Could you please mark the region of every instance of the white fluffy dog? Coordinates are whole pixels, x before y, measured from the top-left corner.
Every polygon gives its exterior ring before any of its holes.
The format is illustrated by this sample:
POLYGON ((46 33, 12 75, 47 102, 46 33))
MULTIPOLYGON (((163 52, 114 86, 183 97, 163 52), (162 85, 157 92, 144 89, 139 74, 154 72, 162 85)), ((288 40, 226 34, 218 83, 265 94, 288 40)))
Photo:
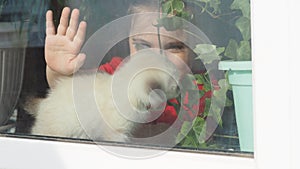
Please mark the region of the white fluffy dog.
POLYGON ((55 88, 51 90, 46 98, 37 102, 35 108, 30 110, 35 117, 35 122, 31 130, 31 134, 38 135, 43 135, 89 139, 116 141, 126 142, 137 125, 137 122, 147 122, 147 119, 152 118, 153 114, 149 109, 154 109, 167 99, 173 98, 177 96, 179 92, 177 82, 176 68, 165 58, 156 54, 148 52, 132 57, 125 63, 112 75, 101 72, 94 74, 87 75, 77 74, 73 77, 66 77, 59 80, 55 88), (93 102, 87 98, 93 98, 97 109, 93 109, 93 102), (80 90, 74 89, 75 82, 80 90), (156 92, 163 91, 165 95, 156 92), (140 68, 149 66, 141 70, 140 68))

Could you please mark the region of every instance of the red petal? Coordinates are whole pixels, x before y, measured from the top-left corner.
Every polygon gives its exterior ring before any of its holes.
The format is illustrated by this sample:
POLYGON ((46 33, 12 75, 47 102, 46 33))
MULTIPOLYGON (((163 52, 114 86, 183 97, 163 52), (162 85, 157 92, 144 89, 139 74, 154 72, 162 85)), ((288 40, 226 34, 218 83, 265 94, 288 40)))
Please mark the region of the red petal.
POLYGON ((118 56, 114 57, 113 57, 109 64, 110 64, 113 69, 115 69, 119 66, 123 59, 120 57, 116 57, 118 56))
POLYGON ((113 74, 114 73, 114 69, 112 68, 110 64, 107 63, 102 65, 99 67, 100 72, 101 71, 103 71, 109 73, 109 74, 113 74))
POLYGON ((204 89, 204 85, 202 84, 198 84, 198 88, 199 90, 203 90, 204 89))
POLYGON ((187 91, 186 94, 185 93, 183 104, 188 104, 189 103, 188 96, 189 96, 187 91))
POLYGON ((166 109, 165 110, 159 118, 154 121, 157 122, 161 122, 171 124, 177 119, 177 114, 175 108, 172 106, 166 106, 166 109))
POLYGON ((106 63, 100 66, 98 70, 106 72, 110 74, 113 74, 116 69, 120 64, 122 62, 122 58, 120 57, 113 57, 111 61, 108 63, 106 63))
POLYGON ((178 100, 174 98, 175 99, 170 99, 169 101, 170 103, 179 104, 178 100))

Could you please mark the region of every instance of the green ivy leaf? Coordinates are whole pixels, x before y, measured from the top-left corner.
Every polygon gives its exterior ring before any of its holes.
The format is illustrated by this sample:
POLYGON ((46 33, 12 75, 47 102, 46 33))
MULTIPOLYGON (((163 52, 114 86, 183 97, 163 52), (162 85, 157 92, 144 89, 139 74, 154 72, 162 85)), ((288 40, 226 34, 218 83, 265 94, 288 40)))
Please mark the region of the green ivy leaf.
POLYGON ((207 64, 211 64, 214 60, 218 60, 219 59, 217 55, 213 54, 201 54, 203 55, 199 55, 199 56, 195 58, 197 59, 201 59, 202 62, 206 65, 207 64))
POLYGON ((193 148, 198 147, 198 143, 197 145, 198 142, 195 141, 197 140, 193 137, 186 137, 183 141, 182 146, 187 147, 192 147, 193 148))
POLYGON ((205 140, 206 132, 202 132, 206 130, 205 124, 205 120, 204 119, 200 117, 196 117, 193 121, 193 130, 195 134, 196 138, 199 143, 201 143, 205 142, 205 140))
POLYGON ((236 22, 235 24, 236 26, 240 31, 242 35, 244 40, 250 40, 251 36, 251 32, 249 31, 251 31, 250 24, 250 19, 245 17, 240 17, 236 22))
POLYGON ((226 79, 222 79, 218 81, 218 85, 220 86, 220 90, 226 90, 227 92, 229 85, 229 84, 227 80, 226 79))
POLYGON ((204 88, 205 92, 206 92, 210 90, 211 90, 212 85, 209 83, 204 83, 204 88))
POLYGON ((215 121, 221 126, 222 126, 223 122, 222 123, 221 113, 221 109, 220 107, 216 105, 212 105, 211 107, 211 111, 209 116, 212 116, 215 121))
POLYGON ((224 91, 219 90, 215 90, 214 89, 213 94, 215 97, 213 101, 214 101, 212 106, 217 107, 224 107, 225 103, 226 96, 224 92, 224 91))
POLYGON ((203 116, 206 117, 208 116, 211 104, 211 99, 205 99, 205 108, 203 116))
POLYGON ((192 127, 192 123, 188 121, 184 121, 181 127, 180 133, 184 135, 187 135, 191 129, 192 127))
POLYGON ((184 9, 184 2, 181 0, 173 0, 172 5, 173 11, 175 11, 176 13, 173 13, 173 14, 177 15, 176 14, 178 12, 179 13, 183 11, 184 9))
POLYGON ((209 2, 209 6, 213 9, 213 13, 217 13, 216 14, 221 12, 220 7, 219 7, 221 3, 220 0, 210 0, 209 2))
POLYGON ((194 75, 196 80, 198 84, 204 84, 205 82, 204 76, 203 76, 199 74, 196 74, 194 75))
POLYGON ((172 1, 168 0, 169 1, 164 1, 166 2, 162 3, 162 13, 163 13, 167 14, 171 12, 171 9, 172 1))
POLYGON ((216 50, 216 46, 215 45, 207 44, 198 44, 194 50, 195 53, 200 54, 204 54, 211 53, 216 50))
POLYGON ((243 11, 242 12, 243 16, 249 19, 250 17, 250 1, 248 0, 234 0, 233 3, 232 3, 230 8, 233 10, 235 9, 243 11))
POLYGON ((175 30, 183 28, 183 22, 182 18, 173 16, 171 17, 164 17, 157 20, 158 24, 154 26, 162 27, 160 26, 162 26, 168 31, 175 31, 175 30))
POLYGON ((237 51, 239 47, 238 44, 234 39, 230 39, 225 51, 224 55, 229 58, 234 59, 232 60, 237 60, 235 59, 239 56, 238 55, 237 51))
POLYGON ((201 2, 208 3, 212 0, 199 0, 201 2))
MULTIPOLYGON (((183 133, 179 133, 176 137, 175 141, 177 145, 178 144, 183 141, 183 139, 187 136, 182 134, 183 133)), ((182 144, 181 143, 181 145, 182 145, 182 144)))
POLYGON ((240 43, 240 47, 238 49, 238 53, 237 51, 239 58, 239 60, 242 61, 246 61, 251 60, 251 51, 250 42, 248 41, 241 41, 240 43))
POLYGON ((204 119, 200 117, 196 117, 193 121, 192 123, 193 125, 193 129, 194 131, 199 133, 200 132, 203 130, 201 128, 200 131, 198 127, 202 128, 204 126, 205 122, 205 120, 204 119))
POLYGON ((186 20, 190 21, 193 17, 194 16, 190 13, 186 11, 183 11, 177 16, 180 17, 186 20))
POLYGON ((198 44, 194 50, 195 53, 199 56, 194 59, 201 59, 201 61, 205 64, 209 64, 216 60, 220 60, 220 57, 217 52, 216 47, 215 45, 207 44, 198 44))
POLYGON ((225 47, 219 47, 217 48, 216 49, 218 55, 219 55, 223 53, 225 51, 225 47))
POLYGON ((192 139, 190 135, 192 134, 194 134, 190 132, 192 128, 192 122, 186 121, 184 121, 181 127, 181 129, 179 133, 176 138, 176 143, 180 143, 182 145, 186 146, 190 144, 192 144, 192 142, 196 142, 191 140, 192 139))

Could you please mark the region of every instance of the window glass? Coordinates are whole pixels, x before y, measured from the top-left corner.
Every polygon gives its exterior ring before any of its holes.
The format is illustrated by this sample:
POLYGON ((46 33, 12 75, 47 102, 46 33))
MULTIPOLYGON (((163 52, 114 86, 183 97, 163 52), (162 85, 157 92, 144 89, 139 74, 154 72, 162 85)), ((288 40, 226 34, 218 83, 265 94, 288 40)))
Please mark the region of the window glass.
MULTIPOLYGON (((16 0, 0 0, 0 7, 0 118, 0 136, 22 137, 91 143, 153 148, 159 150, 177 150, 232 154, 253 156, 252 71, 251 58, 250 0, 164 0, 113 0, 109 1, 99 0, 49 0, 45 1, 31 0, 26 1, 16 0)), ((137 156, 136 152, 131 153, 117 152, 112 148, 109 152, 123 156, 137 156)), ((148 156, 154 154, 142 154, 148 156)))

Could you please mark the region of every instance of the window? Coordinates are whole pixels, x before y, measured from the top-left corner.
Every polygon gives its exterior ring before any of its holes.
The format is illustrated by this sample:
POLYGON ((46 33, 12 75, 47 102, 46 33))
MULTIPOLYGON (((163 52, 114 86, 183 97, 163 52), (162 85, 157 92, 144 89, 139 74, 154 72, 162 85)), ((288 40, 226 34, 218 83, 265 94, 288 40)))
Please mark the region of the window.
MULTIPOLYGON (((255 152, 259 157, 253 156, 257 159, 242 158, 234 157, 229 158, 225 156, 214 155, 208 156, 201 154, 197 154, 182 152, 169 152, 164 156, 160 156, 163 158, 157 158, 154 160, 165 160, 170 161, 165 157, 173 157, 173 159, 184 160, 183 155, 188 154, 187 160, 193 159, 191 163, 195 162, 195 165, 204 164, 211 168, 219 164, 212 164, 217 162, 215 161, 219 159, 224 166, 230 166, 233 168, 240 168, 239 164, 246 168, 255 168, 258 163, 258 167, 270 165, 270 159, 279 159, 271 153, 270 141, 273 141, 278 144, 279 140, 285 142, 287 140, 280 138, 273 140, 265 136, 265 132, 269 133, 273 139, 276 135, 275 131, 270 132, 271 127, 278 129, 274 123, 273 119, 277 119, 277 117, 271 117, 272 121, 269 122, 270 126, 266 126, 264 122, 267 118, 265 117, 270 114, 270 109, 265 109, 265 107, 270 108, 268 105, 272 105, 278 101, 271 97, 270 96, 271 91, 268 86, 265 86, 263 82, 267 82, 264 78, 270 75, 270 71, 265 70, 265 63, 263 68, 260 63, 264 63, 269 56, 261 57, 257 56, 264 53, 262 47, 269 47, 261 44, 264 36, 254 36, 254 51, 253 55, 254 59, 254 71, 265 73, 266 76, 261 76, 257 74, 254 74, 255 79, 253 84, 256 84, 254 95, 255 114, 254 118, 255 124, 255 133, 257 137, 255 140, 255 152), (259 158, 260 153, 262 155, 268 155, 263 159, 259 158), (269 102, 265 102, 264 98, 269 98, 269 102), (259 105, 263 100, 266 105, 259 105), (236 161, 235 165, 231 163, 236 161), (195 161, 199 159, 199 163, 195 161), (269 113, 262 113, 267 112, 269 113)), ((58 158, 57 160, 57 166, 70 167, 79 167, 75 164, 84 164, 79 162, 71 163, 74 156, 70 156, 71 153, 78 152, 86 152, 91 159, 83 158, 87 161, 95 161, 91 165, 95 164, 96 158, 99 152, 94 149, 93 145, 85 144, 80 144, 57 142, 21 139, 17 139, 9 137, 1 137, 1 148, 11 155, 11 151, 12 147, 19 148, 26 151, 21 152, 28 152, 25 147, 31 148, 33 144, 30 143, 36 143, 33 145, 41 148, 32 150, 37 152, 43 150, 50 156, 52 153, 54 159, 59 157, 55 152, 51 153, 52 149, 46 148, 44 147, 51 147, 66 160, 60 163, 58 158), (15 143, 22 143, 20 145, 15 143)), ((256 7, 258 14, 253 14, 254 20, 259 21, 258 15, 263 13, 262 7, 265 3, 253 1, 253 6, 256 7)), ((270 68, 280 65, 288 65, 288 61, 279 63, 275 61, 271 61, 272 64, 270 68)), ((264 30, 263 27, 258 27, 265 24, 258 23, 257 27, 254 26, 254 30, 258 33, 263 33, 259 31, 260 29, 264 30)), ((5 160, 4 165, 4 167, 15 166, 10 160, 5 160)), ((121 160, 128 165, 135 164, 125 160, 121 160)), ((287 150, 278 150, 281 152, 288 154, 289 149, 287 150)), ((275 113, 279 111, 272 107, 271 111, 275 113)), ((284 163, 278 163, 283 167, 284 163)), ((113 160, 115 157, 108 156, 113 160)), ((288 104, 288 101, 284 101, 285 104, 288 104)), ((287 39, 285 37, 281 36, 283 39, 287 39)), ((24 164, 28 164, 28 162, 24 162, 24 164)), ((24 136, 16 136, 19 137, 26 137, 24 136)), ((271 53, 275 56, 277 54, 271 53)), ((282 127, 285 129, 289 127, 282 127)), ((270 63, 269 59, 267 63, 270 63)))

